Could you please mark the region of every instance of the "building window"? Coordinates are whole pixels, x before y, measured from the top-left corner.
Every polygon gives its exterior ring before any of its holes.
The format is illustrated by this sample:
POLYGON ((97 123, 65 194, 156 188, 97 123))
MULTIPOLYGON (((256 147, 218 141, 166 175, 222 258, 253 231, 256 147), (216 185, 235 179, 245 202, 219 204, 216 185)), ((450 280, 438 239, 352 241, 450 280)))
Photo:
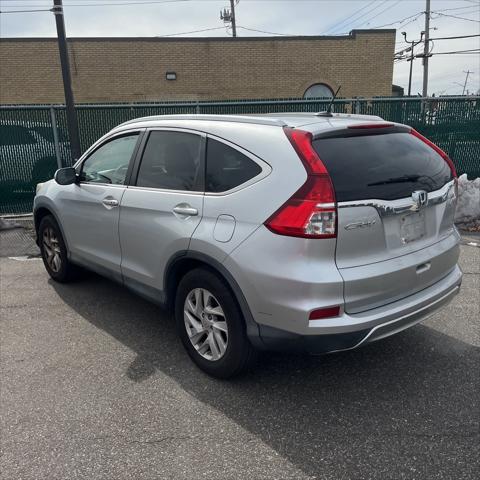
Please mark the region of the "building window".
POLYGON ((333 91, 328 85, 321 83, 311 85, 304 93, 304 98, 333 98, 333 91))

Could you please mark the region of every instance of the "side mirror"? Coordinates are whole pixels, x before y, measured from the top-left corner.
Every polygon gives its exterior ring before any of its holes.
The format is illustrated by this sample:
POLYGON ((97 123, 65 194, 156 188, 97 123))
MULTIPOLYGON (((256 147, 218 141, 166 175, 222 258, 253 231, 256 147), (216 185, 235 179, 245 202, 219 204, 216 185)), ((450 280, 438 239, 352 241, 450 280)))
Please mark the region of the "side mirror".
POLYGON ((69 185, 77 182, 77 176, 75 168, 71 167, 67 167, 59 169, 55 172, 54 178, 57 183, 61 185, 69 185))

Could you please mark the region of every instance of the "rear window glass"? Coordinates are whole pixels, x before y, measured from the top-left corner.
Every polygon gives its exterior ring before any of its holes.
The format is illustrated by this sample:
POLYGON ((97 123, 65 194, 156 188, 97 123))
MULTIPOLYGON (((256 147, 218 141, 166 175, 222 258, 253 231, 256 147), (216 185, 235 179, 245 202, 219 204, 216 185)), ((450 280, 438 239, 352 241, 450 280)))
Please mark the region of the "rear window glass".
POLYGON ((370 199, 379 199, 390 200, 408 197, 416 190, 436 191, 452 179, 451 170, 443 158, 419 139, 408 133, 385 134, 319 139, 313 141, 313 146, 328 170, 334 185, 337 201, 346 201, 370 199))

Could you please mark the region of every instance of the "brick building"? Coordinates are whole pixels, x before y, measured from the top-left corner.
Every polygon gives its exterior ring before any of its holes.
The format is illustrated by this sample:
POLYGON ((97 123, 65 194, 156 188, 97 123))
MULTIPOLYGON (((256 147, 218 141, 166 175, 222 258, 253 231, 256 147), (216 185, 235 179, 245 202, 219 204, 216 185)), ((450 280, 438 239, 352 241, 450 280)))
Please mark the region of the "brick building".
MULTIPOLYGON (((68 39, 73 87, 76 103, 131 102, 171 100, 210 100, 258 98, 281 98, 326 95, 341 85, 341 97, 355 97, 390 96, 392 92, 393 61, 396 30, 353 30, 348 36, 323 37, 184 38, 72 38, 68 39)), ((55 38, 6 38, 0 40, 0 104, 63 103, 64 98, 57 42, 55 38)))

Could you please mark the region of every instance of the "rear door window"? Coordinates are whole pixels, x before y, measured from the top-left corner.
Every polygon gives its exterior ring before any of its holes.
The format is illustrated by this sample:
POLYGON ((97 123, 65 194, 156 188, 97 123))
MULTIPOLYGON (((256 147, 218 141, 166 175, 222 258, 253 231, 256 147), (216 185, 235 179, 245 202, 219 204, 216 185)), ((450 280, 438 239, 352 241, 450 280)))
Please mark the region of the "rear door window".
POLYGON ((139 169, 136 185, 143 187, 187 191, 196 191, 200 190, 201 173, 202 137, 198 134, 170 131, 151 131, 143 155, 139 169))
POLYGON ((206 179, 205 183, 207 192, 225 192, 234 188, 246 182, 261 173, 262 169, 258 164, 237 150, 219 141, 209 138, 207 142, 207 156, 206 179))
POLYGON ((409 133, 390 133, 384 134, 318 139, 313 141, 314 148, 330 174, 336 194, 337 201, 349 201, 371 199, 379 199, 390 200, 408 197, 416 190, 434 191, 439 189, 452 179, 452 174, 448 165, 440 155, 423 142, 409 133))

